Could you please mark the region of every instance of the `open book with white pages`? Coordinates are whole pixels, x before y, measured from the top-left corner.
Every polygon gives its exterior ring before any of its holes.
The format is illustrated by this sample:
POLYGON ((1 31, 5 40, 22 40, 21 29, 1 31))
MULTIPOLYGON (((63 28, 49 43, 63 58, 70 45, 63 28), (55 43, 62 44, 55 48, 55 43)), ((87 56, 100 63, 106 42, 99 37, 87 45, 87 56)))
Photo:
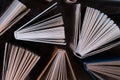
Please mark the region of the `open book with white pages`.
POLYGON ((99 59, 95 61, 90 61, 86 62, 88 61, 84 62, 84 63, 86 71, 92 76, 94 80, 119 80, 120 78, 120 73, 119 75, 120 71, 120 57, 119 59, 117 58, 113 59, 109 59, 103 60, 104 59, 99 59))
POLYGON ((43 11, 35 17, 21 27, 17 30, 14 33, 16 39, 21 40, 30 41, 37 42, 46 43, 55 44, 64 45, 66 44, 65 39, 64 23, 63 21, 62 14, 60 13, 58 13, 49 17, 48 18, 41 21, 36 22, 34 23, 35 20, 42 17, 43 16, 44 16, 50 12, 51 11, 55 9, 56 9, 57 5, 57 2, 55 3, 43 11))
POLYGON ((27 8, 24 4, 17 0, 13 0, 13 1, 7 9, 2 15, 0 18, 0 35, 1 35, 7 31, 9 29, 22 18, 31 10, 27 8))
POLYGON ((5 48, 4 57, 3 64, 2 79, 3 80, 25 80, 25 79, 35 65, 38 61, 40 58, 38 55, 31 51, 18 45, 9 43, 6 43, 5 48))
POLYGON ((81 19, 81 13, 82 13, 81 9, 81 5, 80 4, 76 4, 72 7, 74 7, 74 14, 72 15, 75 15, 74 19, 74 23, 75 23, 72 30, 75 30, 73 31, 72 31, 74 35, 71 36, 73 36, 72 40, 69 45, 73 52, 77 57, 83 58, 99 53, 112 48, 119 45, 120 43, 117 39, 120 38, 120 30, 116 23, 104 13, 99 10, 95 9, 96 8, 87 7, 84 15, 84 19, 81 19), (81 21, 82 20, 84 21, 81 21))
POLYGON ((68 56, 66 51, 63 49, 55 48, 53 54, 52 52, 52 56, 50 60, 43 70, 38 77, 37 80, 77 80, 75 75, 71 64, 68 56))

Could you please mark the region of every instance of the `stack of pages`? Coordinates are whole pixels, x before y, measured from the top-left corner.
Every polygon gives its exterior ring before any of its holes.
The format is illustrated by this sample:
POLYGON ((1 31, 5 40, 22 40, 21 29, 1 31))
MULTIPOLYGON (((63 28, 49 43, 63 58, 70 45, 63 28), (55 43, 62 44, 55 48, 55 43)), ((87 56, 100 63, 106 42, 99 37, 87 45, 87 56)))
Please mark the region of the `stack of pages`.
POLYGON ((14 0, 5 12, 0 18, 0 35, 1 35, 10 28, 22 18, 31 10, 29 9, 27 9, 27 8, 24 4, 17 0, 14 0))
POLYGON ((42 16, 43 16, 47 13, 49 13, 51 9, 56 8, 57 4, 58 3, 55 3, 48 8, 39 14, 27 23, 17 30, 16 30, 14 34, 16 39, 21 40, 29 41, 38 42, 48 43, 55 44, 63 45, 67 44, 65 42, 65 37, 64 24, 63 20, 62 15, 63 14, 59 13, 48 18, 41 21, 39 21, 35 23, 34 22, 34 21, 42 16))
POLYGON ((3 65, 3 69, 2 80, 24 80, 29 73, 38 61, 40 58, 39 56, 32 52, 26 49, 21 47, 21 46, 14 45, 9 43, 6 43, 5 47, 4 58, 3 65))
POLYGON ((119 43, 117 42, 115 43, 114 41, 120 37, 120 30, 118 26, 116 25, 114 21, 109 18, 108 17, 107 15, 98 10, 93 8, 87 7, 85 12, 83 22, 81 26, 81 8, 80 10, 81 5, 80 4, 76 4, 74 5, 75 7, 75 11, 74 15, 76 15, 74 19, 75 22, 73 31, 71 32, 75 32, 73 34, 73 39, 70 44, 71 49, 72 49, 76 56, 81 57, 79 58, 84 58, 106 50, 116 46, 119 44, 120 44, 120 41, 119 43))
POLYGON ((119 80, 120 78, 120 60, 118 59, 110 59, 112 60, 107 59, 109 60, 103 60, 99 61, 101 60, 94 62, 86 62, 85 65, 87 70, 92 77, 96 80, 96 79, 103 80, 119 80))
POLYGON ((72 68, 70 61, 65 50, 56 48, 54 51, 50 60, 42 72, 37 79, 38 80, 77 80, 72 68))

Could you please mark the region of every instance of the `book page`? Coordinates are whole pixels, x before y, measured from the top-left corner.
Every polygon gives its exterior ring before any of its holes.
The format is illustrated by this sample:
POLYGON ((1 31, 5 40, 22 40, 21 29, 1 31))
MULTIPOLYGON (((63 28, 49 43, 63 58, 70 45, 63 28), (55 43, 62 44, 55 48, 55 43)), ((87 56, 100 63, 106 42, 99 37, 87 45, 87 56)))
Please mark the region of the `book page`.
POLYGON ((4 29, 5 28, 8 26, 11 21, 23 11, 27 9, 27 7, 23 4, 17 0, 14 0, 13 2, 3 15, 1 16, 0 21, 0 31, 1 33, 4 29))

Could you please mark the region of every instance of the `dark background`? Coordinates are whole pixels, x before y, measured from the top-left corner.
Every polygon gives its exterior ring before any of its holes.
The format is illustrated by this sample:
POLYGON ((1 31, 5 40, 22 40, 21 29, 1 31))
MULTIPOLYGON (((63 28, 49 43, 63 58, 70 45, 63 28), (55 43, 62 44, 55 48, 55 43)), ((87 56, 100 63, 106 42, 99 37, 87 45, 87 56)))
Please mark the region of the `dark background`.
MULTIPOLYGON (((1 36, 0 37, 0 74, 2 74, 2 65, 4 53, 4 48, 5 42, 15 43, 19 45, 23 46, 33 51, 37 52, 37 54, 41 56, 41 58, 37 64, 31 72, 28 77, 31 80, 35 80, 38 76, 42 70, 45 66, 47 62, 48 62, 52 52, 55 45, 50 44, 36 43, 35 42, 19 41, 15 40, 14 35, 13 36, 14 31, 18 29, 20 27, 25 23, 38 14, 52 4, 57 1, 58 1, 59 5, 59 12, 60 10, 63 14, 68 14, 72 12, 72 10, 71 9, 73 4, 68 4, 66 3, 62 0, 57 0, 50 3, 43 0, 22 0, 20 1, 27 5, 27 7, 31 8, 31 12, 27 15, 21 20, 16 24, 15 23, 14 27, 9 30, 4 34, 1 36)), ((101 53, 87 58, 82 60, 74 56, 68 45, 66 46, 57 46, 66 49, 70 59, 72 65, 75 73, 78 80, 93 80, 85 70, 83 64, 84 61, 94 60, 101 59, 106 59, 116 57, 120 58, 120 46, 118 46, 109 50, 105 51, 101 53)), ((75 3, 81 3, 82 7, 82 12, 84 12, 87 5, 88 6, 93 7, 100 10, 105 13, 115 21, 118 25, 119 27, 120 23, 120 1, 118 0, 79 0, 75 3)), ((11 2, 13 0, 0 0, 0 14, 2 15, 3 13, 7 8, 11 2)), ((69 26, 68 24, 65 24, 66 32, 68 28, 69 30, 70 24, 69 20, 70 21, 72 21, 71 18, 71 16, 67 16, 67 19, 63 19, 69 22, 69 26)), ((68 34, 69 35, 67 31, 66 33, 66 38, 68 34)), ((48 14, 45 16, 49 15, 51 14, 48 14)), ((70 41, 68 40, 66 39, 66 41, 70 41)), ((82 15, 84 15, 83 13, 82 15)), ((66 15, 62 15, 64 16, 66 15)), ((1 80, 1 76, 0 79, 1 80)))

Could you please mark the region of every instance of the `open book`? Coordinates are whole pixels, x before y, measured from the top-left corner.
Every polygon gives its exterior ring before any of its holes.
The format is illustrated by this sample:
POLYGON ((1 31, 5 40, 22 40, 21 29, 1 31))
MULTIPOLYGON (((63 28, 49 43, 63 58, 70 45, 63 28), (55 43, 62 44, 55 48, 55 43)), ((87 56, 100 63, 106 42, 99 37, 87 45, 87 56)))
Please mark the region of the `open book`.
MULTIPOLYGON (((81 58, 85 58, 85 57, 93 55, 97 53, 99 53, 106 50, 116 46, 118 45, 118 43, 114 43, 114 41, 120 37, 120 30, 118 26, 116 25, 114 21, 109 18, 108 17, 107 15, 98 10, 93 8, 87 7, 85 12, 83 21, 82 22, 82 26, 81 23, 81 13, 82 13, 80 8, 80 4, 75 4, 76 8, 75 6, 75 11, 74 15, 76 15, 74 19, 75 23, 74 25, 74 29, 73 29, 74 31, 73 36, 74 36, 73 40, 70 44, 70 46, 75 54, 77 56, 81 58)), ((120 45, 120 42, 119 43, 120 45)))
POLYGON ((32 52, 26 49, 21 47, 21 46, 14 45, 9 43, 6 43, 5 48, 4 56, 3 67, 2 80, 24 80, 29 73, 35 65, 40 58, 39 56, 32 52))
POLYGON ((48 13, 55 8, 56 8, 57 4, 58 3, 55 3, 49 7, 39 14, 24 25, 20 28, 14 32, 15 38, 19 40, 31 41, 36 42, 41 42, 45 43, 58 44, 63 45, 67 44, 65 42, 65 35, 64 28, 64 24, 63 20, 62 15, 61 13, 58 13, 52 16, 48 17, 48 18, 41 21, 36 22, 34 23, 35 20, 39 18, 44 16, 47 12, 48 13))
POLYGON ((56 48, 53 53, 51 59, 46 66, 42 72, 37 79, 38 80, 77 80, 74 73, 69 59, 65 50, 56 48))
POLYGON ((110 59, 112 60, 104 60, 100 61, 96 62, 98 61, 94 62, 85 62, 85 66, 90 75, 96 80, 96 79, 99 80, 97 79, 102 80, 119 80, 120 78, 120 60, 118 59, 114 59, 116 60, 110 59))
POLYGON ((16 23, 30 11, 30 9, 27 9, 27 8, 24 4, 17 0, 14 0, 8 8, 0 18, 0 35, 1 35, 10 28, 16 23))

